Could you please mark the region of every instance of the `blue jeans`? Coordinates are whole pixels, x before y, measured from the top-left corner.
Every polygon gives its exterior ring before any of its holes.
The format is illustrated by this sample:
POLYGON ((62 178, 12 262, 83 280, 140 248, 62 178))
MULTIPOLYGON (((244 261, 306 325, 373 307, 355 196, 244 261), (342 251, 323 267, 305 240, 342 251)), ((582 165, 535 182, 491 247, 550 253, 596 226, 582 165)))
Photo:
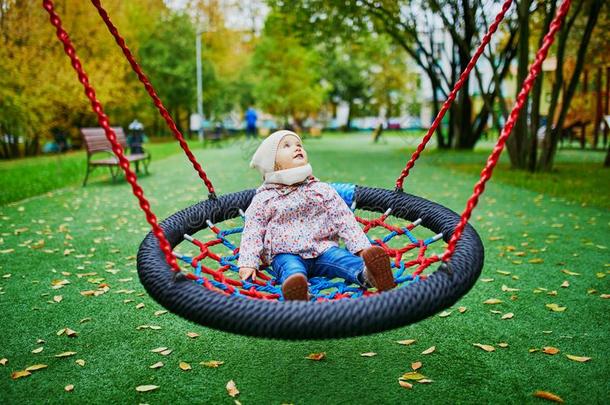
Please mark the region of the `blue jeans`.
POLYGON ((269 271, 276 279, 279 284, 283 283, 288 277, 299 272, 308 278, 319 277, 324 277, 330 279, 338 277, 345 279, 349 283, 364 285, 361 279, 364 266, 364 262, 362 258, 338 247, 332 247, 316 258, 304 259, 298 255, 292 254, 279 254, 274 257, 272 261, 272 267, 269 271))

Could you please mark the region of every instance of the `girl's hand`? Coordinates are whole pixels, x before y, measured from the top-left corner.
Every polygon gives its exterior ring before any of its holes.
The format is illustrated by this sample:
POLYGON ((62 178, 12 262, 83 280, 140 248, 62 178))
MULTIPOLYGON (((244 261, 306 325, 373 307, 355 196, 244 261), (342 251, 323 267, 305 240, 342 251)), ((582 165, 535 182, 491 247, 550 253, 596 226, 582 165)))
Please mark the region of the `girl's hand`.
POLYGON ((242 280, 246 280, 250 278, 251 278, 253 282, 256 278, 256 269, 254 268, 247 267, 243 267, 239 269, 239 275, 242 280))

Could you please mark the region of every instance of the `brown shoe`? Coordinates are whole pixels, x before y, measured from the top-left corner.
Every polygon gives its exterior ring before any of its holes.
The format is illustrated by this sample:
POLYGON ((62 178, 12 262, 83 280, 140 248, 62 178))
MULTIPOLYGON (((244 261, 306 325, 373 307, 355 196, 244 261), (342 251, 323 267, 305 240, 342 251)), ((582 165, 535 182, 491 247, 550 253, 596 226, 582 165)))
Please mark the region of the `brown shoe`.
POLYGON ((308 301, 308 282, 306 276, 300 273, 289 276, 283 283, 281 289, 285 300, 297 300, 308 301))
POLYGON ((389 257, 383 249, 383 248, 377 246, 373 246, 363 250, 361 256, 363 258, 366 267, 363 273, 364 280, 369 283, 379 291, 386 291, 395 287, 395 283, 391 268, 389 257))

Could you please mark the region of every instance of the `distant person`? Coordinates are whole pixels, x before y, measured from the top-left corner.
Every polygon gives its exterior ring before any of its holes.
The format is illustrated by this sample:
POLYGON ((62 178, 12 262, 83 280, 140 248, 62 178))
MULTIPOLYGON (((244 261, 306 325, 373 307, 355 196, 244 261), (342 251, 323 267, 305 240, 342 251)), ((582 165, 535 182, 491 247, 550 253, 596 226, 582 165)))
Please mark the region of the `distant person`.
POLYGON ((245 114, 246 126, 246 132, 247 138, 256 138, 257 134, 257 130, 256 123, 258 118, 255 110, 251 105, 247 110, 245 114))
POLYGON ((129 148, 130 154, 144 154, 144 149, 142 145, 146 140, 146 136, 144 132, 144 126, 136 118, 128 125, 129 133, 127 140, 127 144, 129 148))

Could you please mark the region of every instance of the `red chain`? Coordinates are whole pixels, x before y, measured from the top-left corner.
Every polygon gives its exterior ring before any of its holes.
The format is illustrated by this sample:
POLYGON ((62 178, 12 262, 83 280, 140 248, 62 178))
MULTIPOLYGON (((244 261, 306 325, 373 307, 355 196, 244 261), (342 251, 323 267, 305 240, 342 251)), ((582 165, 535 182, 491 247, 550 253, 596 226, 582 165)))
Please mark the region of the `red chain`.
POLYGON ((493 170, 497 163, 506 141, 510 135, 513 127, 517 120, 520 112, 527 100, 529 92, 538 74, 540 73, 542 64, 546 57, 549 49, 553 43, 556 32, 560 29, 564 18, 569 10, 571 0, 564 0, 557 12, 550 26, 549 32, 545 35, 542 46, 538 51, 534 61, 530 68, 529 72, 517 97, 515 104, 503 129, 496 145, 488 158, 485 168, 482 170, 480 179, 475 185, 473 194, 469 199, 460 221, 455 230, 442 257, 443 262, 449 260, 453 253, 473 210, 477 205, 479 197, 483 192, 485 188, 485 184, 492 175, 493 170))
POLYGON ((152 99, 155 105, 166 122, 168 127, 171 131, 201 179, 203 180, 209 191, 211 196, 215 197, 214 187, 204 171, 189 148, 187 143, 169 113, 156 93, 148 78, 144 73, 126 44, 125 40, 120 34, 103 7, 100 0, 90 0, 98 11, 116 42, 122 50, 129 63, 139 79, 152 99))
POLYGON ((62 27, 61 20, 55 11, 52 0, 43 0, 43 6, 50 16, 50 22, 56 29, 56 34, 58 38, 63 44, 65 52, 71 61, 71 65, 77 73, 79 81, 82 83, 86 95, 90 101, 93 111, 97 114, 99 124, 104 130, 106 136, 112 147, 113 152, 117 157, 119 161, 119 165, 125 173, 128 183, 132 186, 132 191, 138 200, 141 208, 146 215, 146 220, 150 224, 168 263, 172 267, 174 271, 181 271, 172 253, 171 247, 158 223, 155 215, 151 210, 150 205, 145 197, 142 189, 137 183, 137 178, 134 172, 130 168, 130 164, 124 154, 122 147, 116 138, 116 135, 110 126, 108 118, 104 112, 102 106, 96 97, 95 91, 89 82, 88 77, 83 68, 70 39, 67 33, 62 27))
POLYGON ((512 0, 506 0, 503 5, 502 8, 489 28, 489 30, 483 38, 481 43, 465 69, 461 74, 459 79, 456 83, 453 88, 426 134, 396 181, 396 190, 402 191, 404 179, 406 178, 428 142, 440 124, 445 114, 452 104, 458 92, 462 87, 479 58, 490 41, 492 36, 497 29, 511 5, 512 0))

